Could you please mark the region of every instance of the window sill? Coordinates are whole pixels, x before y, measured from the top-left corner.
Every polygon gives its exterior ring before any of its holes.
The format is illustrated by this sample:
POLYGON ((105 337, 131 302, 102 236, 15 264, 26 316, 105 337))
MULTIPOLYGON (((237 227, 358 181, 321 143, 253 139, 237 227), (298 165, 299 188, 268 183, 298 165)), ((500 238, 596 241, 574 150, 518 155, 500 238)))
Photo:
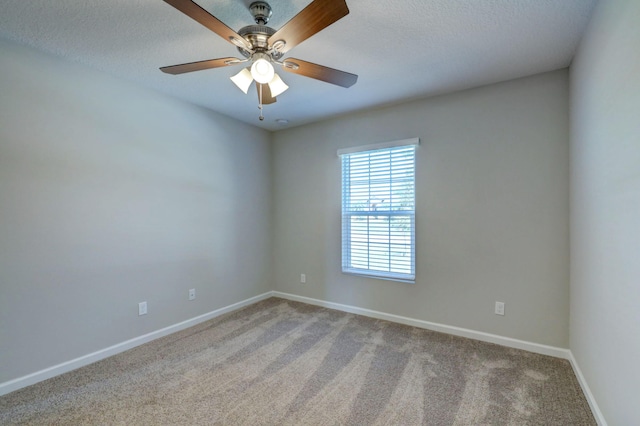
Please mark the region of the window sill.
POLYGON ((342 270, 342 273, 348 275, 352 275, 367 278, 399 282, 410 284, 415 284, 415 279, 406 279, 399 277, 391 275, 379 275, 365 272, 361 272, 356 270, 342 270))

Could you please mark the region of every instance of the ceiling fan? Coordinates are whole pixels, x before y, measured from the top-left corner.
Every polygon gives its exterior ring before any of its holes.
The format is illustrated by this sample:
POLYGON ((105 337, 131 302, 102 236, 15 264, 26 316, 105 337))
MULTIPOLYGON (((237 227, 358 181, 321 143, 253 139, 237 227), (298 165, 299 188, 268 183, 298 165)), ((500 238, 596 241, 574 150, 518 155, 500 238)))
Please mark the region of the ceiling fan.
POLYGON ((272 14, 271 6, 266 1, 255 1, 248 6, 257 24, 246 26, 235 32, 221 21, 191 0, 163 0, 235 46, 244 58, 226 57, 163 67, 159 70, 171 74, 179 74, 246 63, 251 63, 250 67, 244 68, 230 79, 246 94, 251 84, 255 79, 258 95, 260 114, 259 119, 263 121, 262 105, 276 102, 276 97, 289 88, 275 72, 273 64, 281 66, 283 70, 347 88, 356 83, 358 76, 353 74, 294 58, 283 59, 284 55, 291 49, 345 16, 349 13, 345 0, 314 0, 282 27, 278 31, 266 26, 272 14))

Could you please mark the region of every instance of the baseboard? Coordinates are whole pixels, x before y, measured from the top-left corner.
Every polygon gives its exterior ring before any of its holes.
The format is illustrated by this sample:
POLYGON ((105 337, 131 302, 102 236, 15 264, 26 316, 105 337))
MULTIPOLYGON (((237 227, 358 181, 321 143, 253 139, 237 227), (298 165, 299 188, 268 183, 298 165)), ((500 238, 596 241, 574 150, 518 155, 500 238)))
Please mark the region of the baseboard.
POLYGON ((588 402, 594 416, 599 426, 607 426, 607 423, 583 375, 573 354, 570 350, 520 340, 463 328, 425 321, 337 303, 275 291, 270 291, 265 293, 155 331, 77 358, 4 383, 0 383, 0 396, 47 379, 98 361, 151 341, 190 327, 224 314, 272 297, 276 297, 370 317, 469 338, 565 359, 569 361, 588 402))
POLYGON ((417 327, 449 334, 497 344, 504 346, 523 350, 564 359, 570 359, 570 351, 566 349, 534 343, 473 330, 405 317, 343 304, 335 303, 307 297, 274 291, 272 296, 309 304, 325 307, 342 311, 417 327))
POLYGON ((593 414, 599 426, 607 426, 607 423, 595 399, 581 370, 578 365, 577 361, 574 356, 570 350, 569 355, 569 360, 579 383, 581 387, 593 414))
POLYGON ((431 330, 492 343, 500 345, 564 359, 569 361, 596 420, 599 426, 608 426, 606 421, 571 351, 566 349, 539 344, 482 332, 463 328, 425 321, 347 305, 275 291, 271 295, 281 298, 356 314, 431 330))
POLYGON ((0 396, 4 395, 19 389, 84 366, 114 355, 159 338, 193 326, 221 315, 255 303, 273 296, 271 291, 233 304, 167 327, 146 334, 77 358, 6 382, 0 383, 0 396))

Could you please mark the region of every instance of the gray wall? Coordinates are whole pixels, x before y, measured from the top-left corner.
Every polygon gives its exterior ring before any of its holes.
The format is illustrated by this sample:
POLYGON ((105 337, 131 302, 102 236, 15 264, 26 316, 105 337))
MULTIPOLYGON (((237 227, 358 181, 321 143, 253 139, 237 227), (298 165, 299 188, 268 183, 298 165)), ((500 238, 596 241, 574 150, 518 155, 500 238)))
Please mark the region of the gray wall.
POLYGON ((571 349, 607 421, 612 425, 640 424, 640 311, 640 4, 637 0, 599 2, 571 68, 571 186, 571 349))
POLYGON ((0 41, 0 286, 0 383, 110 346, 270 290, 270 178, 269 133, 74 64, 63 62, 5 41, 0 41), (149 314, 138 318, 137 303, 148 300, 149 314), (197 288, 196 301, 187 301, 188 288, 197 288))
POLYGON ((284 292, 560 347, 568 348, 569 268, 569 168, 568 75, 566 69, 555 72, 377 110, 278 132, 274 135, 273 164, 274 195, 273 200, 274 234, 273 268, 275 289, 284 292), (409 138, 418 137, 422 140, 417 152, 417 277, 415 285, 341 274, 340 260, 340 162, 335 152, 339 148, 409 138), (495 300, 507 302, 504 318, 493 313, 495 300), (300 273, 307 273, 307 284, 300 284, 300 273))
MULTIPOLYGON (((75 64, 70 64, 0 40, 0 235, 0 382, 28 374, 264 292, 271 289, 561 347, 569 345, 569 219, 568 74, 564 70, 340 118, 270 134, 219 115, 146 90, 75 64), (421 138, 417 162, 417 279, 414 285, 345 275, 340 272, 340 166, 337 148, 415 137, 421 138), (506 317, 493 315, 494 300, 506 301, 506 317), (148 300, 149 315, 137 317, 137 302, 148 300), (186 301, 187 289, 197 288, 197 301, 186 301), (299 284, 300 273, 307 273, 307 284, 299 284)), ((578 290, 573 298, 574 319, 572 347, 599 388, 598 370, 585 337, 588 329, 575 322, 591 308, 578 290)), ((586 134, 590 131, 588 111, 575 117, 586 134)), ((589 94, 590 75, 584 75, 583 94, 589 94)), ((586 52, 581 60, 589 65, 592 53, 586 52)))

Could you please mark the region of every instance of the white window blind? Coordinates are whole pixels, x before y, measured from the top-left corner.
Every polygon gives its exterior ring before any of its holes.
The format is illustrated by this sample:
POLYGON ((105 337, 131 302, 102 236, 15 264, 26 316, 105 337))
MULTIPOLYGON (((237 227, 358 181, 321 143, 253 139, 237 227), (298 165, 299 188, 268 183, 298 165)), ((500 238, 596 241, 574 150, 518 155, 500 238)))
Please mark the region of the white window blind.
POLYGON ((342 268, 343 272, 411 282, 415 281, 415 148, 418 143, 417 139, 400 141, 364 147, 365 151, 352 148, 338 151, 342 161, 342 268))

